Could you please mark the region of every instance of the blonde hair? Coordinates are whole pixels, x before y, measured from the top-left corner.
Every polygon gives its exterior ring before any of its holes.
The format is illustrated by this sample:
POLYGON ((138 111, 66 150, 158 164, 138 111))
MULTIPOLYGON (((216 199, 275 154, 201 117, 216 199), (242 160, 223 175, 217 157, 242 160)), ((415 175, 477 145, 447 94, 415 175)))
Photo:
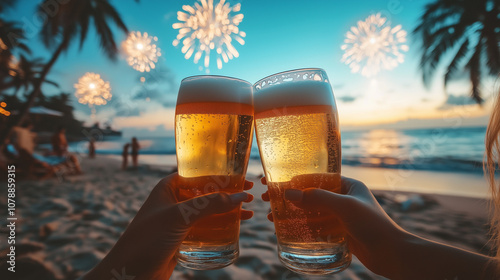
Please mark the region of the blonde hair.
POLYGON ((493 107, 486 133, 485 142, 485 155, 484 168, 485 174, 489 182, 491 195, 492 195, 491 220, 491 231, 496 251, 496 257, 497 273, 500 273, 500 249, 500 182, 495 181, 495 174, 498 169, 498 166, 500 154, 500 94, 499 94, 493 107))

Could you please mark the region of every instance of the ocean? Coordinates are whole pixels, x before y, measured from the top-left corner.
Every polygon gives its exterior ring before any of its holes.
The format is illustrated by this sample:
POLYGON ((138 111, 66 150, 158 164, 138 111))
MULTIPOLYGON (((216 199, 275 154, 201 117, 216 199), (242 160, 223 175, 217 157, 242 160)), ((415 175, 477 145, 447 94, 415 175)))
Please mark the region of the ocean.
MULTIPOLYGON (((342 149, 342 161, 344 165, 404 169, 482 173, 482 161, 484 153, 484 138, 487 127, 466 127, 464 128, 443 128, 421 129, 348 131, 341 133, 342 149)), ((141 147, 140 155, 148 155, 148 163, 161 164, 161 155, 175 155, 175 137, 143 137, 137 135, 141 147)), ((96 154, 118 155, 122 154, 123 145, 132 139, 124 138, 110 138, 96 143, 96 154)), ((70 151, 80 153, 87 153, 88 144, 86 141, 70 143, 70 151)), ((256 142, 254 138, 251 153, 251 159, 260 159, 256 142)))

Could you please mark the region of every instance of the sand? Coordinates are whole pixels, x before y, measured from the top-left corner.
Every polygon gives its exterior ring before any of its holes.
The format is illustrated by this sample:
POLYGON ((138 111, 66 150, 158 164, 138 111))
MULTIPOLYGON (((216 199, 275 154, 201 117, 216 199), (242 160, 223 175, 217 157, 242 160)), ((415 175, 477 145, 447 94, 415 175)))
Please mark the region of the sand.
MULTIPOLYGON (((18 219, 17 244, 17 269, 16 278, 5 271, 5 242, 0 242, 0 260, 1 264, 0 279, 77 279, 102 259, 124 230, 157 182, 175 167, 175 156, 165 156, 165 166, 141 165, 138 170, 120 170, 120 162, 113 158, 99 156, 95 159, 83 158, 81 163, 85 175, 69 176, 41 181, 20 181, 17 186, 17 215, 18 219)), ((407 188, 397 189, 388 186, 382 191, 383 184, 376 184, 377 177, 384 178, 386 169, 369 169, 357 167, 344 167, 344 173, 352 177, 365 177, 368 186, 376 186, 373 191, 382 203, 384 208, 397 223, 409 231, 427 238, 476 252, 489 254, 487 219, 487 200, 483 198, 445 195, 408 193, 407 188), (404 211, 401 206, 413 201, 408 210, 404 211)), ((192 271, 178 266, 170 279, 289 279, 386 279, 370 272, 355 258, 348 269, 332 277, 303 277, 289 271, 278 261, 276 250, 276 240, 273 224, 266 219, 270 205, 260 199, 260 195, 267 188, 260 184, 258 177, 263 173, 258 163, 252 160, 247 178, 255 182, 255 187, 250 191, 257 199, 244 207, 256 212, 253 219, 241 223, 240 245, 241 255, 235 264, 223 269, 211 271, 192 271)), ((482 184, 482 178, 460 174, 418 171, 405 179, 412 184, 402 184, 410 187, 425 178, 439 177, 441 185, 459 175, 467 177, 466 184, 482 184)), ((7 209, 5 190, 0 198, 0 209, 7 209)), ((2 241, 8 232, 2 227, 2 241)))

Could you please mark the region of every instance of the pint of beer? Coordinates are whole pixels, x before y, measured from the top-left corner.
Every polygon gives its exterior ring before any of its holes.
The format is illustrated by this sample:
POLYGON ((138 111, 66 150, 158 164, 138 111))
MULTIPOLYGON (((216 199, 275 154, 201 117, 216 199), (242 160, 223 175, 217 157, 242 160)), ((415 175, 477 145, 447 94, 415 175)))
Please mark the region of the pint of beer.
MULTIPOLYGON (((252 139, 253 119, 252 86, 248 82, 228 77, 214 76, 195 76, 184 79, 180 86, 176 108, 175 125, 176 151, 178 167, 180 178, 179 187, 174 190, 179 201, 185 200, 202 195, 217 192, 235 193, 243 190, 252 139)), ((176 256, 179 263, 184 267, 201 270, 221 268, 231 264, 238 256, 239 252, 238 245, 240 208, 237 208, 228 213, 214 215, 196 222, 186 238, 181 245, 176 256)), ((185 215, 189 220, 189 215, 203 210, 206 205, 199 205, 199 209, 186 209, 185 215)))
POLYGON ((320 69, 299 69, 270 76, 261 80, 254 85, 254 101, 256 133, 261 158, 265 172, 278 242, 279 259, 290 269, 296 272, 308 274, 326 274, 341 271, 349 266, 351 259, 346 243, 345 234, 336 218, 326 213, 300 208, 284 198, 284 190, 292 189, 320 188, 335 192, 340 192, 341 152, 340 135, 337 110, 332 91, 326 73, 320 69))

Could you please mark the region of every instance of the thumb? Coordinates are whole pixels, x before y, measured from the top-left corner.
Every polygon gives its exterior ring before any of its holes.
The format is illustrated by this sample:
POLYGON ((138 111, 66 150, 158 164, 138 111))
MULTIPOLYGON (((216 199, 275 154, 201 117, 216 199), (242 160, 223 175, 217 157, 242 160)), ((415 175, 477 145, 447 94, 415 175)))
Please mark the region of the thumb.
POLYGON ((189 227, 198 220, 211 215, 228 212, 233 209, 240 206, 242 202, 248 199, 248 194, 244 192, 230 194, 220 192, 222 193, 214 193, 196 197, 176 204, 176 206, 179 212, 178 221, 182 225, 189 227))
POLYGON ((340 215, 345 212, 345 209, 350 209, 346 207, 348 207, 353 203, 353 199, 349 196, 336 193, 322 189, 314 188, 311 188, 302 190, 293 189, 289 189, 285 191, 285 198, 296 204, 306 208, 311 209, 321 210, 333 213, 340 215))

